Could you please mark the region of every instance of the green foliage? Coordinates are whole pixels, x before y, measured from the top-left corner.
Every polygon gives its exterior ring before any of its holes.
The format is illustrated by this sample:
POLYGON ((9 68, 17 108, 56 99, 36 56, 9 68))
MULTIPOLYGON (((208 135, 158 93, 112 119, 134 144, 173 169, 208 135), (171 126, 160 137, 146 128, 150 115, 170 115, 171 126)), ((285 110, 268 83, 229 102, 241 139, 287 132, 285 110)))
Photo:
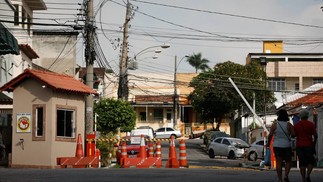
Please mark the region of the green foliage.
POLYGON ((218 122, 217 129, 220 127, 221 119, 225 116, 230 116, 235 110, 240 110, 242 105, 245 104, 242 99, 229 81, 229 77, 233 80, 247 100, 251 103, 253 99, 253 93, 255 93, 258 107, 264 109, 264 94, 266 94, 266 103, 271 103, 275 101, 275 99, 272 92, 266 91, 264 89, 264 83, 263 79, 265 75, 259 63, 252 63, 245 66, 228 61, 226 62, 215 65, 214 69, 201 73, 190 82, 190 86, 194 88, 194 91, 189 95, 194 109, 200 113, 200 115, 204 122, 218 122))
MULTIPOLYGON (((96 146, 99 150, 100 148, 101 158, 102 164, 100 164, 104 167, 111 165, 112 159, 116 157, 116 148, 114 147, 114 143, 102 141, 98 141, 96 144, 96 146)), ((101 133, 100 140, 101 138, 103 139, 110 138, 114 138, 114 134, 111 132, 109 133, 104 134, 102 135, 101 133)))
POLYGON ((101 132, 102 134, 106 134, 110 132, 115 133, 119 127, 121 132, 128 132, 132 130, 135 126, 136 115, 134 109, 128 102, 114 99, 108 99, 110 98, 106 99, 102 99, 94 105, 94 112, 98 114, 97 123, 97 130, 101 132))

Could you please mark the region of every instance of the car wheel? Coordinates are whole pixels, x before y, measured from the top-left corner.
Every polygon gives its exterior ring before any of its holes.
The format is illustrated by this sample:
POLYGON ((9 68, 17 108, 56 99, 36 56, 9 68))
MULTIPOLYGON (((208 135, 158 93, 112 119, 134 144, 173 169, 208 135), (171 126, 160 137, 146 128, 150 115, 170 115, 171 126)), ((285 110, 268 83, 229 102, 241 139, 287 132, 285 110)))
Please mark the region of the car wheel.
POLYGON ((236 158, 235 155, 234 151, 230 151, 228 157, 228 159, 235 159, 236 158))
POLYGON ((213 149, 210 149, 208 153, 209 157, 211 158, 215 158, 215 155, 213 149))
POLYGON ((256 161, 258 158, 257 153, 253 151, 251 152, 250 152, 248 156, 248 160, 252 161, 256 161))

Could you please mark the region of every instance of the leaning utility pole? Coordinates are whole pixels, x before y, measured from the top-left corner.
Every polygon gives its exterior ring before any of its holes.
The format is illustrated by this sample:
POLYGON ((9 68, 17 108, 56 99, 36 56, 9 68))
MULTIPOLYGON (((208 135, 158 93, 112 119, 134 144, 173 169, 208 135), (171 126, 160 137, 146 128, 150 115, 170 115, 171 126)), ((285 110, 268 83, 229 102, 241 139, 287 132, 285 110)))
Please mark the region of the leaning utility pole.
POLYGON ((129 24, 131 17, 131 5, 129 2, 129 0, 127 0, 127 4, 125 21, 124 26, 123 36, 122 53, 119 66, 120 67, 119 78, 118 95, 118 99, 120 99, 126 101, 128 100, 129 91, 128 84, 127 65, 128 55, 128 38, 129 24))
MULTIPOLYGON (((85 25, 86 45, 85 53, 86 65, 86 85, 90 87, 91 88, 93 88, 93 66, 95 58, 95 53, 93 43, 94 45, 94 41, 93 37, 95 29, 94 28, 93 4, 93 0, 88 0, 87 3, 87 9, 86 14, 87 12, 85 25)), ((86 108, 85 112, 86 117, 85 124, 85 134, 89 134, 93 133, 93 127, 94 123, 93 118, 93 95, 90 94, 86 96, 86 104, 85 102, 86 108)))

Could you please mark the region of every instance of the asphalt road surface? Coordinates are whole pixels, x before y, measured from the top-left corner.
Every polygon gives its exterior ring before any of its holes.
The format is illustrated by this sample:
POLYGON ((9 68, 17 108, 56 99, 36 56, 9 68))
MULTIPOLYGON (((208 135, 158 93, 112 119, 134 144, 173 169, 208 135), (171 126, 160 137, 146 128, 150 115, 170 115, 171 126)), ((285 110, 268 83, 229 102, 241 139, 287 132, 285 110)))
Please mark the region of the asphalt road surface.
MULTIPOLYGON (((271 169, 266 169, 255 167, 261 161, 252 162, 242 159, 230 160, 225 157, 217 157, 214 159, 210 159, 201 145, 203 140, 195 139, 197 140, 187 140, 186 145, 189 168, 171 169, 164 167, 168 158, 168 152, 169 146, 168 142, 163 142, 162 147, 163 167, 158 169, 156 168, 141 169, 131 168, 127 169, 110 167, 111 168, 92 168, 78 169, 74 168, 58 169, 20 169, 0 168, 0 182, 49 182, 64 181, 77 182, 81 181, 110 182, 127 182, 131 181, 146 182, 204 182, 213 181, 220 182, 251 182, 255 181, 268 182, 273 182, 277 181, 276 172, 271 169), (241 163, 246 165, 241 167, 241 163)), ((319 182, 323 181, 323 169, 316 168, 312 173, 312 182, 319 182)), ((298 169, 293 168, 290 174, 290 181, 302 181, 298 169)), ((179 148, 179 141, 176 141, 176 148, 179 148)))

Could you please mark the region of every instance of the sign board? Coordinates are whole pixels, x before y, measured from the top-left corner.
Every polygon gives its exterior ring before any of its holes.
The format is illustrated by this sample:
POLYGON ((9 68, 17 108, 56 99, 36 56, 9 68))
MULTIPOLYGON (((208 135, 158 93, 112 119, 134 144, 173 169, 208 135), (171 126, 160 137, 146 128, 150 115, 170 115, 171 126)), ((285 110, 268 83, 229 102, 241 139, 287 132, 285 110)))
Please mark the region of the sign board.
POLYGON ((17 113, 17 133, 30 132, 31 132, 31 114, 27 113, 17 113))

